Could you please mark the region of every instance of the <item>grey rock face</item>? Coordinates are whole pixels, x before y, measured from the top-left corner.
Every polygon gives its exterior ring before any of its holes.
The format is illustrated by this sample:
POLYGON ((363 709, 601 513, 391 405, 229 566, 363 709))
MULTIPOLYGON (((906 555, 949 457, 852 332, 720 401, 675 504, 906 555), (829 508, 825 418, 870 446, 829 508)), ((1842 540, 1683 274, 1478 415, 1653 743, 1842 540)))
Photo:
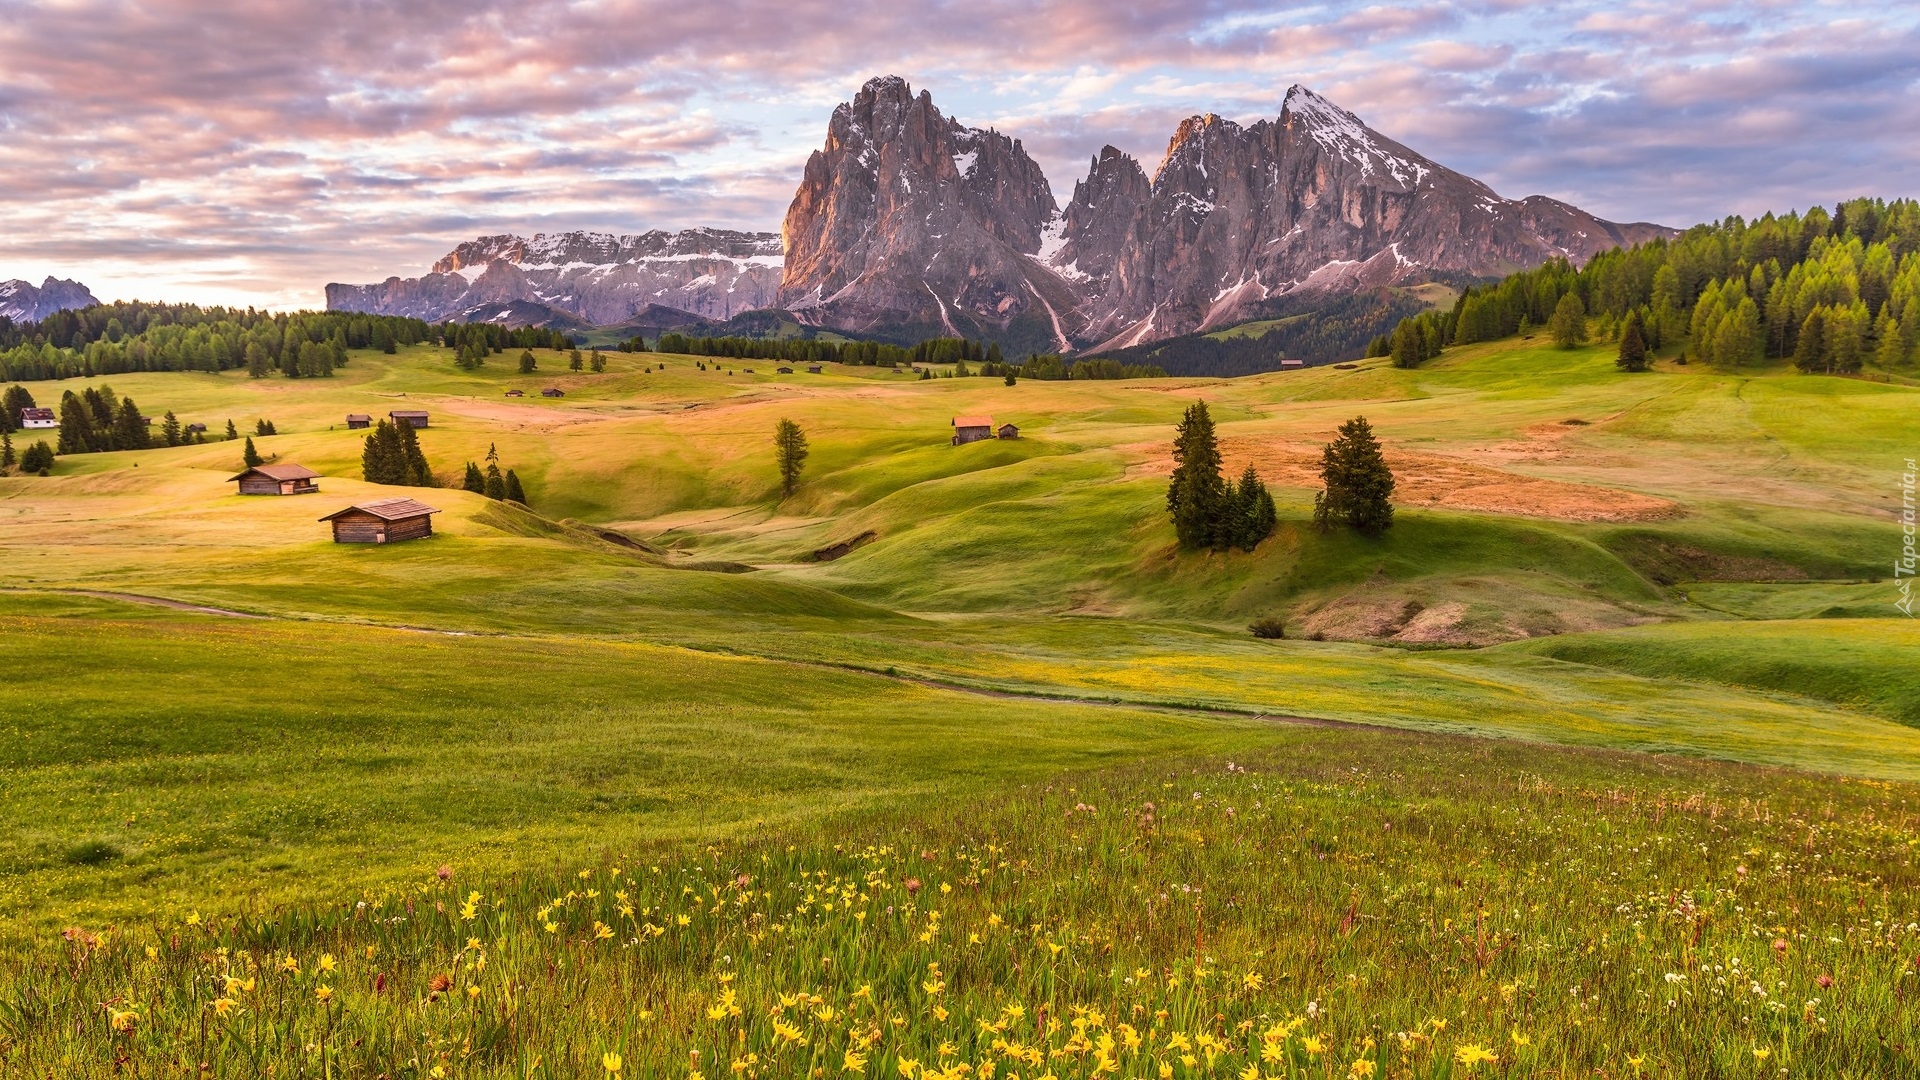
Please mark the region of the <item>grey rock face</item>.
POLYGON ((1358 118, 1301 86, 1290 88, 1278 119, 1245 126, 1209 114, 1182 122, 1144 196, 1123 154, 1102 152, 1065 217, 1064 243, 1048 264, 1069 279, 1085 275, 1082 344, 1113 348, 1221 326, 1256 316, 1261 302, 1301 290, 1338 292, 1428 280, 1437 272, 1495 277, 1563 255, 1579 264, 1602 250, 1672 232, 1653 225, 1616 225, 1549 198, 1508 201, 1485 186, 1367 128, 1358 118))
POLYGON ((484 237, 459 245, 421 278, 390 278, 376 285, 327 285, 327 309, 413 317, 433 321, 463 318, 478 308, 516 303, 542 306, 597 326, 621 323, 656 305, 722 320, 745 311, 773 306, 783 266, 778 235, 697 228, 677 233, 657 231, 635 236, 575 232, 526 238, 508 235, 484 237))
MULTIPOLYGON (((980 333, 1038 315, 1052 322, 1071 315, 1079 299, 1060 277, 1037 264, 1043 230, 1058 212, 1048 182, 1018 141, 994 131, 966 127, 942 115, 924 91, 916 97, 905 80, 890 76, 870 80, 851 101, 835 108, 824 147, 811 156, 782 228, 787 258, 779 304, 813 323, 860 331, 885 325, 916 324, 952 333, 980 333)), ((1058 336, 1065 338, 1073 329, 1061 323, 1058 336)))
POLYGON ((19 278, 0 283, 0 316, 18 323, 35 322, 60 311, 81 309, 98 305, 98 301, 86 286, 78 282, 48 276, 38 288, 19 278))

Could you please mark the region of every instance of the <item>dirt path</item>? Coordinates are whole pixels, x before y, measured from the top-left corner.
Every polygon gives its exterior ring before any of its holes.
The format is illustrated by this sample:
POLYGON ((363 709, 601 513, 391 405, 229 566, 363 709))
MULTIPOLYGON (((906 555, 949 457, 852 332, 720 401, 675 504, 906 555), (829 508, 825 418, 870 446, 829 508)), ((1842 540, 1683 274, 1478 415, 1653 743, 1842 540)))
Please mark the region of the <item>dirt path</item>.
POLYGON ((241 612, 158 597, 123 592, 76 589, 39 589, 30 591, 51 592, 138 603, 182 611, 233 618, 265 620, 273 617, 266 615, 241 612))

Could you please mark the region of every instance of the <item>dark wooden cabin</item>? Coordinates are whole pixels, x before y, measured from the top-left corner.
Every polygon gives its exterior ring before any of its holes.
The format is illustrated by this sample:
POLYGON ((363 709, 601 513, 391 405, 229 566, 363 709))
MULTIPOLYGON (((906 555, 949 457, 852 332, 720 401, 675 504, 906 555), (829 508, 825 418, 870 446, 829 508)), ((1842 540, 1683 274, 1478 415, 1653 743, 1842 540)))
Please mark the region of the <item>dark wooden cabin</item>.
POLYGON ((1011 423, 1007 423, 1000 426, 998 430, 998 438, 1005 440, 1017 439, 1019 436, 1017 426, 1011 423))
POLYGON ((992 416, 956 416, 951 421, 955 431, 950 444, 958 446, 995 437, 992 416))
POLYGON ((315 481, 321 474, 296 464, 267 464, 251 467, 230 478, 228 482, 239 481, 238 493, 244 495, 291 495, 319 492, 315 481))
POLYGON ((350 429, 363 429, 370 428, 373 420, 369 414, 347 414, 346 419, 346 426, 350 429))
POLYGON ((542 396, 548 398, 557 398, 565 396, 565 392, 558 388, 552 386, 541 391, 542 396))
POLYGON ((390 412, 389 417, 396 427, 403 425, 418 429, 423 429, 429 427, 429 413, 425 411, 404 410, 390 412))
POLYGON ((440 511, 415 500, 403 497, 357 504, 320 519, 332 524, 333 538, 336 543, 386 543, 425 538, 432 535, 431 515, 440 511))

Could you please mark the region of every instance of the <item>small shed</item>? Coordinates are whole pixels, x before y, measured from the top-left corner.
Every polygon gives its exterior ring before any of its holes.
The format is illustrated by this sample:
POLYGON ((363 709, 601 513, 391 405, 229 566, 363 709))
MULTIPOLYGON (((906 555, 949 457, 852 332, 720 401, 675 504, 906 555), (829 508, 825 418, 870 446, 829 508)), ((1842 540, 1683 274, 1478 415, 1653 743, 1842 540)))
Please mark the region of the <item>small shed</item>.
POLYGON ((1298 358, 1281 358, 1280 363, 1281 369, 1294 369, 1306 367, 1306 360, 1298 358))
POLYGON ((319 492, 315 480, 321 475, 298 464, 268 464, 251 467, 230 478, 228 482, 239 481, 238 493, 244 495, 291 495, 319 492))
POLYGON ((430 516, 440 511, 415 500, 403 497, 356 504, 320 519, 332 524, 333 538, 336 543, 386 543, 425 538, 433 535, 430 516))
POLYGON ((952 419, 952 426, 955 432, 950 443, 955 446, 994 438, 994 427, 991 415, 977 415, 975 416, 957 416, 952 419))
POLYGON ((807 372, 814 374, 820 374, 824 371, 822 365, 814 364, 807 367, 807 372))
POLYGON ((390 411, 389 417, 396 427, 404 425, 416 429, 423 429, 429 427, 429 413, 425 411, 405 410, 390 411))
POLYGON ((190 423, 185 426, 184 431, 188 434, 199 434, 207 431, 207 426, 203 423, 190 423))
POLYGON ((371 427, 372 419, 369 414, 347 414, 346 419, 346 426, 350 429, 365 429, 371 427))
POLYGON ((504 396, 509 397, 524 397, 524 391, 519 389, 511 389, 506 391, 504 396))
POLYGON ((1009 440, 1018 438, 1018 430, 1017 426, 1011 423, 1007 423, 1000 426, 997 433, 998 439, 1009 440))
POLYGON ((50 429, 59 427, 54 411, 50 408, 29 407, 21 409, 21 425, 23 429, 50 429))
POLYGON ((790 374, 794 373, 794 369, 789 366, 781 366, 776 368, 776 374, 790 374))
POLYGON ((541 396, 548 398, 555 398, 564 397, 565 393, 562 389, 555 387, 551 387, 541 390, 541 396))

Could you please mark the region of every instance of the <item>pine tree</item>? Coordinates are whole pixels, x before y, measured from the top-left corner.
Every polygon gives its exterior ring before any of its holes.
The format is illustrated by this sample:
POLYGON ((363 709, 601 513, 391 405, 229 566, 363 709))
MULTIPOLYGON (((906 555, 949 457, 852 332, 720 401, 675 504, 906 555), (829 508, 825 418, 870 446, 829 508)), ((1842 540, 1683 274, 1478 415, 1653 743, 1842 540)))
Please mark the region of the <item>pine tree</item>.
POLYGON ((243 464, 249 468, 264 464, 264 460, 255 447, 252 437, 247 437, 243 451, 243 464))
POLYGON ((510 469, 505 473, 504 494, 504 499, 524 505, 528 505, 528 501, 520 481, 514 471, 510 469))
POLYGON ((1760 323, 1759 308, 1751 298, 1742 297, 1728 314, 1723 317, 1714 333, 1712 360, 1716 366, 1730 370, 1738 370, 1742 365, 1757 363, 1762 357, 1765 341, 1764 330, 1760 323))
POLYGON ((591 352, 590 367, 591 371, 598 373, 604 372, 606 364, 605 357, 596 349, 591 352))
POLYGON ((1418 366, 1422 358, 1423 338, 1411 319, 1401 321, 1394 331, 1391 338, 1390 353, 1394 367, 1413 368, 1418 366))
POLYGON ((1906 355, 1905 342, 1899 320, 1888 318, 1880 336, 1880 341, 1875 354, 1876 364, 1886 370, 1891 370, 1904 362, 1906 355))
POLYGON ((1277 522, 1277 514, 1269 491, 1257 475, 1255 468, 1250 463, 1244 471, 1231 500, 1232 513, 1221 525, 1215 547, 1237 546, 1251 552, 1271 534, 1277 522))
POLYGON ((0 430, 0 470, 10 469, 16 462, 15 453, 11 439, 10 431, 0 430))
POLYGON ((58 452, 63 455, 85 453, 96 450, 96 438, 93 425, 93 414, 80 396, 71 391, 63 393, 59 411, 58 452))
POLYGON ((367 436, 363 448, 363 477, 367 482, 387 485, 404 486, 410 484, 409 467, 403 442, 397 429, 388 419, 379 421, 372 433, 367 436))
POLYGON ((575 348, 570 351, 569 356, 569 370, 575 372, 581 371, 583 367, 583 359, 582 354, 579 349, 575 348))
POLYGON ((777 423, 774 441, 783 497, 792 495, 797 486, 809 451, 807 439, 798 424, 785 417, 777 423))
POLYGON ((1004 374, 1004 385, 1011 387, 1017 384, 1017 375, 1015 370, 1011 367, 1006 367, 1004 374))
POLYGON ((1638 310, 1630 314, 1620 338, 1620 344, 1616 363, 1620 369, 1630 372, 1642 372, 1648 370, 1648 349, 1644 332, 1644 325, 1638 310))
POLYGON ((519 373, 524 374, 534 373, 537 369, 537 361, 531 350, 524 350, 519 359, 519 373))
POLYGON ((1569 292, 1560 298, 1548 323, 1549 334, 1559 347, 1570 349, 1584 343, 1588 338, 1585 307, 1576 292, 1569 292))
POLYGON ((1325 489, 1316 497, 1315 524, 1324 533, 1338 524, 1346 524, 1369 536, 1378 536, 1391 527, 1393 512, 1391 498, 1395 483, 1377 440, 1364 417, 1357 417, 1341 426, 1337 438, 1324 448, 1321 472, 1325 489))
POLYGON ((46 476, 53 467, 55 460, 54 449, 42 439, 22 453, 21 460, 22 472, 46 476))
POLYGON ((477 464, 469 461, 466 466, 462 487, 465 491, 485 495, 485 478, 477 464))
POLYGON ((269 371, 269 358, 263 346, 257 341, 250 341, 246 347, 245 354, 249 378, 265 378, 269 371))
POLYGON ((401 424, 396 427, 401 449, 401 458, 405 478, 403 483, 412 486, 435 487, 430 468, 419 443, 416 431, 411 424, 401 424))
POLYGON ((237 430, 233 421, 230 419, 226 422, 225 433, 225 441, 233 441, 239 437, 237 430))
POLYGON ((170 410, 163 416, 162 429, 162 436, 166 446, 172 447, 180 445, 181 441, 182 426, 175 413, 170 410))
POLYGON ((15 384, 6 389, 4 396, 0 396, 0 430, 20 430, 23 422, 23 409, 36 407, 35 400, 26 387, 15 384))
POLYGON ((484 494, 489 498, 497 501, 505 499, 505 489, 504 480, 499 464, 497 450, 494 445, 490 444, 487 456, 484 483, 484 494))
POLYGON ((1793 355, 1793 361, 1797 369, 1806 373, 1814 373, 1826 370, 1827 360, 1827 324, 1826 309, 1816 306, 1802 323, 1793 355))
POLYGON ((1179 545, 1186 549, 1214 546, 1224 505, 1228 501, 1226 486, 1221 475, 1221 461, 1214 426, 1204 400, 1188 407, 1178 428, 1172 452, 1176 465, 1167 495, 1167 506, 1172 517, 1179 545))

